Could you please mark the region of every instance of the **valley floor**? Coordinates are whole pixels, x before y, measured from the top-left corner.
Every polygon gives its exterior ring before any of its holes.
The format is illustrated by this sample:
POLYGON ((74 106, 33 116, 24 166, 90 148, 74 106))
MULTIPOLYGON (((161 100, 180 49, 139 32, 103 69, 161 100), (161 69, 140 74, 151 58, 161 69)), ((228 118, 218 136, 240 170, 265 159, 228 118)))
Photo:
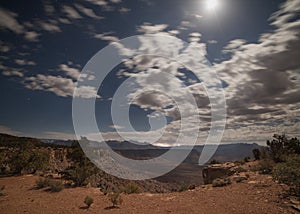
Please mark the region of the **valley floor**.
POLYGON ((38 176, 24 176, 0 178, 0 185, 5 185, 4 193, 7 195, 0 197, 0 212, 4 214, 17 213, 31 213, 29 214, 53 213, 57 214, 62 213, 124 213, 128 214, 133 213, 201 213, 217 214, 250 213, 255 213, 259 214, 270 213, 274 214, 278 213, 298 213, 290 207, 287 199, 282 199, 283 187, 273 182, 271 177, 257 174, 251 173, 250 179, 241 183, 235 183, 229 186, 212 188, 208 186, 199 187, 194 190, 173 193, 159 194, 152 194, 146 193, 126 195, 122 194, 123 204, 114 209, 110 209, 111 204, 107 197, 100 192, 98 188, 77 188, 65 189, 57 193, 52 193, 41 190, 37 190, 33 189, 38 176), (87 194, 94 199, 94 203, 87 211, 83 202, 87 194))

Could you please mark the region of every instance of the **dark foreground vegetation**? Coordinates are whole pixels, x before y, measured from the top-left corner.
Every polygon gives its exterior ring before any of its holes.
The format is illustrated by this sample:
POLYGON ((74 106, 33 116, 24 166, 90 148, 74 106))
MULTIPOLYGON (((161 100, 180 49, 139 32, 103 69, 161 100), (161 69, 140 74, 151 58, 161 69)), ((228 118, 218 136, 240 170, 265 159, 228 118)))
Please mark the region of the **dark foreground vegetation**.
POLYGON ((289 191, 290 194, 295 196, 300 197, 300 143, 299 139, 295 138, 289 138, 285 135, 279 135, 275 134, 272 140, 267 140, 267 146, 269 147, 259 150, 253 150, 253 152, 255 159, 260 160, 259 165, 258 172, 265 174, 272 174, 273 178, 279 182, 286 184, 290 187, 289 191))

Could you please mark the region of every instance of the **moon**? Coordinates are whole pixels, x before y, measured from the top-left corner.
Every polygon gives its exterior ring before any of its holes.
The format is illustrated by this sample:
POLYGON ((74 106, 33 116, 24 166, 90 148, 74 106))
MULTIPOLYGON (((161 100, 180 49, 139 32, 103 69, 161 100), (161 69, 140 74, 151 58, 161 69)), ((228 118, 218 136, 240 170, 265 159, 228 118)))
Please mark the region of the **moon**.
POLYGON ((207 10, 216 10, 216 8, 217 8, 219 4, 218 0, 206 0, 206 6, 207 10))

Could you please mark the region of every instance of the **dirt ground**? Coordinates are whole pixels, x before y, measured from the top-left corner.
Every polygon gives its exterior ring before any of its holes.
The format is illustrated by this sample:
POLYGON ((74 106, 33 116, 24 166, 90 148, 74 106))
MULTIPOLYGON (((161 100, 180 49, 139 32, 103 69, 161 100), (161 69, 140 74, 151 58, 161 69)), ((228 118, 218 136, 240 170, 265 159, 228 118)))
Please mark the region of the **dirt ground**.
POLYGON ((0 197, 0 213, 7 214, 14 213, 28 213, 32 214, 53 213, 57 214, 62 213, 124 213, 128 214, 135 213, 200 213, 219 214, 226 213, 230 214, 239 213, 255 213, 259 214, 270 213, 274 214, 279 213, 298 213, 288 205, 287 200, 281 197, 283 190, 282 186, 273 182, 271 177, 256 174, 252 174, 249 180, 241 183, 235 183, 229 186, 223 187, 211 187, 207 186, 199 187, 193 190, 183 192, 160 194, 152 194, 146 193, 126 195, 122 195, 123 203, 118 208, 110 209, 111 203, 106 196, 101 193, 98 188, 75 188, 65 189, 57 193, 51 193, 44 190, 39 190, 33 189, 38 176, 24 176, 0 178, 0 185, 5 185, 4 193, 7 195, 0 197), (89 209, 85 209, 84 199, 87 195, 93 198, 94 202, 89 209))

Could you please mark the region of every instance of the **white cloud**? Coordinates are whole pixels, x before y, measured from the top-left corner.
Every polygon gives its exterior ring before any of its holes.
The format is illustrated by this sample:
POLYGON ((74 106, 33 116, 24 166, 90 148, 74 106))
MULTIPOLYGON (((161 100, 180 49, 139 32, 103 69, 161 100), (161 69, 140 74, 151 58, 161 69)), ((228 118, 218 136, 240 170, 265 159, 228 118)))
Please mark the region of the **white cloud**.
POLYGON ((93 10, 89 8, 87 8, 79 4, 75 4, 75 7, 83 14, 89 17, 96 19, 103 19, 103 17, 97 16, 93 10))
POLYGON ((38 41, 38 37, 41 35, 33 31, 27 31, 29 32, 25 32, 25 39, 32 42, 37 42, 38 41))
POLYGON ((39 138, 49 139, 66 140, 76 140, 76 138, 75 134, 60 132, 46 131, 48 132, 43 132, 41 137, 40 135, 39 138))
POLYGON ((121 7, 119 10, 120 13, 125 14, 130 12, 132 10, 130 9, 125 7, 121 7))
MULTIPOLYGON (((24 81, 24 83, 25 87, 31 90, 38 90, 51 92, 57 95, 57 96, 66 97, 72 97, 73 95, 74 90, 77 84, 76 82, 73 82, 73 80, 68 78, 65 78, 61 76, 55 76, 39 74, 36 76, 30 77, 26 77, 24 81)), ((94 98, 92 97, 100 98, 100 97, 97 93, 97 89, 93 87, 89 86, 82 86, 76 90, 74 94, 75 97, 87 98, 94 98)))
POLYGON ((208 43, 211 44, 217 44, 219 42, 215 40, 208 40, 208 43))
POLYGON ((61 30, 59 26, 57 24, 51 23, 40 21, 38 22, 42 29, 49 32, 61 32, 61 30))
POLYGON ((34 62, 35 61, 20 59, 15 59, 15 63, 22 66, 24 65, 28 65, 33 66, 37 64, 34 62))
POLYGON ((144 24, 138 27, 137 31, 142 33, 151 34, 157 33, 162 31, 166 29, 169 26, 166 24, 162 24, 152 25, 149 23, 144 23, 144 24))
POLYGON ((22 77, 25 75, 23 73, 17 70, 6 70, 2 72, 2 75, 7 76, 13 76, 22 77))
POLYGON ((10 135, 21 136, 22 134, 22 132, 14 130, 12 128, 2 125, 0 125, 0 133, 8 134, 10 135))
POLYGON ((112 42, 116 42, 119 41, 119 38, 115 36, 111 36, 110 34, 112 33, 110 32, 107 33, 99 34, 94 35, 94 38, 100 39, 106 41, 112 42))
POLYGON ((3 8, 0 8, 0 27, 6 29, 7 29, 14 32, 18 34, 22 34, 24 32, 24 28, 17 20, 18 15, 15 13, 10 11, 3 8))
POLYGON ((73 19, 80 19, 83 17, 79 15, 79 14, 73 7, 69 6, 63 6, 63 10, 66 14, 68 18, 73 19))
POLYGON ((80 70, 76 68, 69 67, 69 66, 65 64, 61 64, 60 66, 59 64, 59 68, 62 72, 63 71, 69 76, 76 80, 77 80, 80 74, 80 70))
POLYGON ((95 87, 89 86, 81 86, 75 90, 74 95, 75 97, 86 98, 92 98, 96 97, 97 98, 101 98, 97 93, 97 89, 95 87))

